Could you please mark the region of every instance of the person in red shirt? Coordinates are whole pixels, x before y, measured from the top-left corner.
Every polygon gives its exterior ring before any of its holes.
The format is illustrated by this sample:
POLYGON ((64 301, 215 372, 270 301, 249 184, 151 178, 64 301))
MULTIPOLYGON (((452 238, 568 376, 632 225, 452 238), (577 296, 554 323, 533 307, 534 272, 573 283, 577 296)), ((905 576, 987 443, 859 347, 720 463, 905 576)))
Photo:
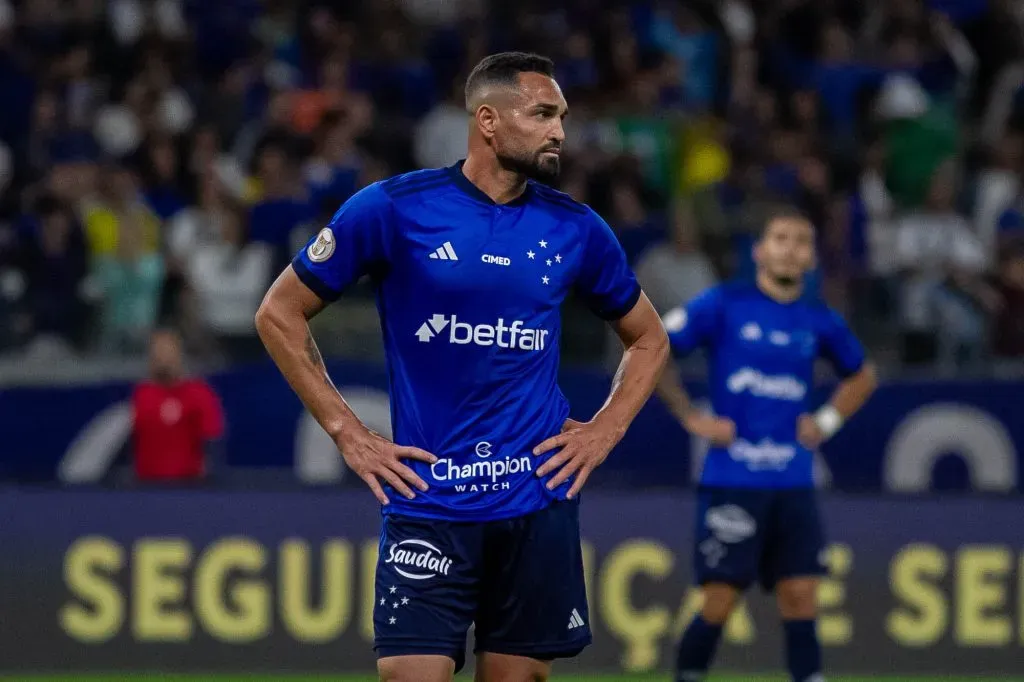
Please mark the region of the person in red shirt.
POLYGON ((1024 358, 1024 241, 1015 241, 1004 245, 1000 252, 997 290, 1001 299, 999 308, 994 320, 992 332, 992 342, 994 355, 1000 362, 1000 369, 1004 371, 1012 368, 1019 372, 1021 363, 1024 358))
POLYGON ((149 349, 150 377, 136 386, 132 396, 133 420, 133 459, 136 478, 141 482, 196 482, 208 479, 211 467, 218 458, 214 450, 224 431, 224 420, 219 398, 203 379, 186 377, 180 339, 174 331, 158 330, 152 334, 149 349))

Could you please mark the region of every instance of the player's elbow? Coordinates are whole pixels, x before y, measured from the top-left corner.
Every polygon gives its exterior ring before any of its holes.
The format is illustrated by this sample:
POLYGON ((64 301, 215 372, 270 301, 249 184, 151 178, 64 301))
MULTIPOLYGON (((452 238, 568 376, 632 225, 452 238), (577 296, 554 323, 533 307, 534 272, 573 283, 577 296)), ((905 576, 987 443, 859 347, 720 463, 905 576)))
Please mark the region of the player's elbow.
POLYGON ((650 355, 655 377, 661 377, 669 363, 671 355, 671 348, 668 336, 664 327, 660 323, 647 329, 642 338, 642 346, 650 355))
POLYGON ((271 314, 269 310, 267 294, 265 295, 256 312, 254 318, 254 325, 258 335, 263 338, 266 331, 270 324, 270 320, 271 314))
POLYGON ((877 389, 879 382, 877 368, 874 363, 867 360, 853 378, 859 385, 864 394, 869 395, 877 389))
POLYGON ((658 324, 654 330, 654 345, 657 362, 656 366, 659 374, 665 369, 671 356, 671 347, 668 335, 663 325, 658 324))
POLYGON ((275 330, 283 326, 281 322, 282 318, 280 302, 276 301, 272 290, 265 295, 255 314, 254 321, 254 325, 258 335, 265 345, 275 330))

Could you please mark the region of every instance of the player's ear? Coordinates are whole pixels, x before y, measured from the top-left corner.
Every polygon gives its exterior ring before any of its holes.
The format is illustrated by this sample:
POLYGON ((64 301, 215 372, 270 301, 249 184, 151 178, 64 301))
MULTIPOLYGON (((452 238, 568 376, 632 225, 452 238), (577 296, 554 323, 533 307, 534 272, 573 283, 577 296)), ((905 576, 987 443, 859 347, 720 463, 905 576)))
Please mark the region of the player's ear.
POLYGON ((498 115, 496 110, 491 104, 482 104, 477 108, 475 117, 478 127, 485 138, 490 139, 495 133, 498 122, 498 115))

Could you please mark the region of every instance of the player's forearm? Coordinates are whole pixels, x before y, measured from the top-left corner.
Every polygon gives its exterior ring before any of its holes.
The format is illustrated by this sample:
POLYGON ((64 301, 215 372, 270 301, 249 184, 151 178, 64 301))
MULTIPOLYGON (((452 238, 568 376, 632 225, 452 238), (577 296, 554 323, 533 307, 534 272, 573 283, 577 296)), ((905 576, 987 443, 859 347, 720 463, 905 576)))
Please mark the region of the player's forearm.
POLYGON ((659 398, 670 412, 680 423, 684 423, 692 410, 692 402, 681 380, 679 367, 670 357, 656 387, 656 392, 659 398))
POLYGON ((876 370, 871 363, 866 363, 859 371, 841 382, 832 396, 829 403, 839 414, 844 421, 854 415, 866 402, 877 387, 878 383, 876 370))
POLYGON ((621 437, 653 392, 669 356, 668 341, 660 321, 656 328, 645 333, 627 346, 612 383, 610 394, 604 405, 595 416, 595 421, 605 422, 621 437))
POLYGON ((340 433, 355 426, 359 421, 337 390, 328 374, 322 357, 314 340, 307 320, 301 311, 284 311, 265 304, 261 307, 256 319, 256 328, 268 352, 289 384, 311 414, 330 436, 336 439, 340 433))

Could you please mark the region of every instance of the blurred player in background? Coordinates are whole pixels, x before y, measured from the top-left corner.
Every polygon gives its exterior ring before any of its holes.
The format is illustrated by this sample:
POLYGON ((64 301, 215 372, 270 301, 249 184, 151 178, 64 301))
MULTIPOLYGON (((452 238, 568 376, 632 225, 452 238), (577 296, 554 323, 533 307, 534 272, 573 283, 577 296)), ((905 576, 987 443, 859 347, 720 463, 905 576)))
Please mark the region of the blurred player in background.
POLYGON ((576 656, 590 641, 578 519, 578 494, 591 471, 608 456, 652 391, 669 353, 664 327, 626 263, 625 255, 607 224, 590 209, 541 183, 558 175, 566 105, 548 59, 524 53, 504 53, 485 58, 468 77, 465 96, 469 119, 469 157, 451 167, 415 172, 373 184, 349 199, 271 287, 257 316, 257 328, 272 357, 313 416, 334 439, 348 465, 384 504, 374 611, 375 641, 380 679, 391 682, 447 682, 464 663, 467 631, 474 622, 478 681, 546 681, 553 658, 576 656), (332 384, 307 322, 364 274, 375 284, 389 371, 393 443, 361 423, 332 384), (616 329, 626 350, 605 406, 586 424, 569 420, 569 405, 557 386, 561 304, 573 290, 616 329))
POLYGON ((706 291, 685 307, 668 312, 664 319, 673 351, 682 357, 701 347, 708 351, 710 395, 713 415, 698 411, 690 402, 673 367, 666 370, 657 393, 688 431, 710 441, 699 485, 694 578, 703 587, 703 606, 682 637, 675 670, 679 682, 703 681, 716 650, 724 624, 744 590, 757 578, 766 590, 774 590, 785 630, 787 665, 794 682, 822 681, 821 650, 815 630, 818 577, 826 572, 823 553, 825 545, 813 488, 813 458, 816 448, 835 434, 869 397, 877 385, 875 372, 860 344, 840 316, 821 301, 808 299, 803 290, 804 277, 815 265, 815 233, 809 221, 794 213, 782 213, 767 222, 755 247, 756 283, 725 284, 706 291), (829 402, 812 414, 808 402, 817 357, 828 358, 843 380, 829 402))
POLYGON ((181 341, 176 332, 168 329, 159 329, 151 335, 149 346, 149 377, 135 388, 131 399, 133 418, 132 456, 136 480, 142 483, 193 483, 207 481, 221 464, 219 447, 224 428, 224 418, 219 399, 211 387, 202 378, 186 376, 181 341))

